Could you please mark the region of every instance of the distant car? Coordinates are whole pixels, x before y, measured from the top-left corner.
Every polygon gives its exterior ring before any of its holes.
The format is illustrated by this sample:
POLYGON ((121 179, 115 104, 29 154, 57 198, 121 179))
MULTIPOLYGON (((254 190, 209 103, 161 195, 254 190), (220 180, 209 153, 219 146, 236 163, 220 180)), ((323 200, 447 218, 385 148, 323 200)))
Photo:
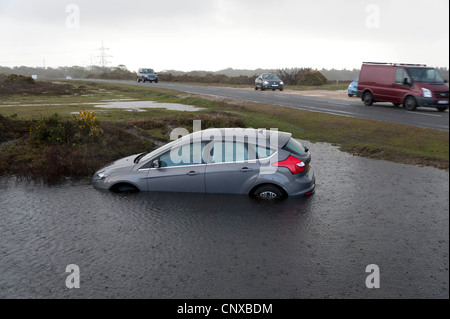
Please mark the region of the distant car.
POLYGON ((158 83, 158 76, 156 72, 153 69, 149 68, 141 68, 138 70, 137 77, 137 81, 138 83, 142 81, 144 84, 146 81, 158 83))
POLYGON ((353 96, 357 95, 358 85, 359 73, 355 78, 350 84, 348 88, 348 95, 349 97, 353 97, 353 96))
POLYGON ((267 89, 270 89, 274 91, 278 89, 278 90, 283 91, 284 89, 284 85, 283 81, 276 75, 274 74, 264 73, 266 74, 261 74, 255 81, 255 90, 261 89, 261 91, 263 91, 267 89))
POLYGON ((311 156, 310 151, 299 142, 293 138, 291 133, 264 130, 227 128, 225 129, 210 129, 190 134, 148 153, 138 154, 121 159, 96 172, 92 180, 94 188, 119 192, 149 191, 162 192, 217 193, 236 194, 244 194, 263 199, 278 199, 290 196, 308 196, 314 193, 315 185, 314 171, 310 168, 311 156))

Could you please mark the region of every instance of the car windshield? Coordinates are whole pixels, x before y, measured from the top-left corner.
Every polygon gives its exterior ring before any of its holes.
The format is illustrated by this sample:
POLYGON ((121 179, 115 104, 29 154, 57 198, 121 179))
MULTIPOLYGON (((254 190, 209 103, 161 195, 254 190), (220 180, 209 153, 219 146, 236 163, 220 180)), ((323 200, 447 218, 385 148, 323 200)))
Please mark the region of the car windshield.
POLYGON ((143 68, 142 73, 154 73, 154 70, 152 69, 144 69, 143 68))
POLYGON ((277 75, 271 74, 267 74, 262 77, 266 80, 269 80, 280 81, 279 77, 277 75))
POLYGON ((147 154, 138 161, 138 163, 140 162, 144 162, 154 157, 159 154, 164 152, 179 144, 181 141, 182 140, 178 139, 159 148, 147 154))
POLYGON ((436 69, 416 68, 409 68, 408 71, 414 82, 431 83, 444 83, 444 81, 439 73, 436 69))

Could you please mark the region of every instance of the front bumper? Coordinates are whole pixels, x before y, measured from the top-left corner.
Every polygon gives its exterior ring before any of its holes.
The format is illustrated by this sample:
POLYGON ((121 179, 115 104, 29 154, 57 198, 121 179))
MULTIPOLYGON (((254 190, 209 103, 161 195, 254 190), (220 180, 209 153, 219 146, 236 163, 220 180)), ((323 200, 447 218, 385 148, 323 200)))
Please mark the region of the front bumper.
POLYGON ((433 107, 437 108, 438 107, 449 107, 449 100, 447 99, 439 99, 420 97, 416 97, 417 102, 419 106, 424 107, 433 107))

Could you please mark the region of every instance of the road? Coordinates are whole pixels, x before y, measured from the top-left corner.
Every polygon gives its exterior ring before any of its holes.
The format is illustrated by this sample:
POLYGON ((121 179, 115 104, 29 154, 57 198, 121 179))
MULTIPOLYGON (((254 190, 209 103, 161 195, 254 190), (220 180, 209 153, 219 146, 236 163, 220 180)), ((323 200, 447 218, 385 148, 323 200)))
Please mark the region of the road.
POLYGON ((395 107, 390 103, 378 103, 370 107, 365 106, 357 97, 353 100, 322 98, 315 96, 306 96, 297 94, 293 91, 276 92, 270 91, 261 92, 250 89, 218 87, 165 83, 151 84, 147 83, 143 84, 132 81, 106 81, 114 83, 134 84, 140 86, 157 87, 182 91, 191 93, 256 102, 282 106, 311 111, 320 112, 344 116, 368 119, 434 129, 443 130, 449 130, 449 111, 442 113, 433 108, 419 108, 413 112, 407 111, 399 107, 395 107))

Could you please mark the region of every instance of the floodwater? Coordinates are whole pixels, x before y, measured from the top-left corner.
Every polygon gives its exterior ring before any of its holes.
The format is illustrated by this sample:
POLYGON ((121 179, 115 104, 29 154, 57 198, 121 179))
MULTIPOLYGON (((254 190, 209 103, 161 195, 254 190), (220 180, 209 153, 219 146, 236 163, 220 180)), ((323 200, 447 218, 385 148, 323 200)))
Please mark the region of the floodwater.
POLYGON ((423 168, 355 157, 341 152, 329 145, 303 143, 311 149, 318 187, 314 196, 269 203, 256 201, 245 196, 161 193, 117 194, 93 189, 89 181, 69 182, 56 186, 45 186, 9 179, 0 184, 0 298, 449 298, 449 172, 431 168, 423 168), (73 290, 66 288, 66 266, 75 263, 80 269, 81 287, 73 290), (366 266, 377 264, 380 270, 380 289, 366 288, 366 266))
POLYGON ((151 108, 152 109, 157 108, 161 108, 169 110, 180 111, 185 111, 196 112, 205 109, 188 105, 173 103, 159 103, 152 101, 124 101, 110 102, 108 101, 107 103, 95 105, 95 107, 99 108, 116 109, 125 109, 128 111, 145 112, 145 109, 151 108))

